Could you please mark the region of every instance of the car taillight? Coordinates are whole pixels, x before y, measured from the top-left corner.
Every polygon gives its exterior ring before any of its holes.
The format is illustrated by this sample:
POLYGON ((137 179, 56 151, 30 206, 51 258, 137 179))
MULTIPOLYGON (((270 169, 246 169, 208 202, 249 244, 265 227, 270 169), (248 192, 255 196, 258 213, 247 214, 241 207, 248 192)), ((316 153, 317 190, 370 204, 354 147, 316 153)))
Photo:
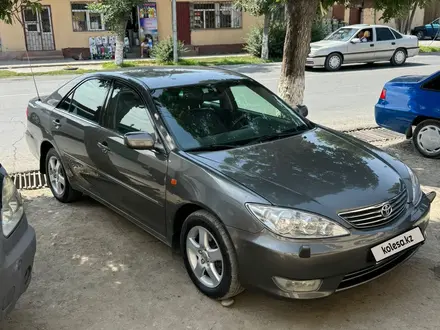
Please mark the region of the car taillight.
POLYGON ((381 100, 385 100, 386 98, 386 89, 384 88, 381 93, 380 98, 381 100))
POLYGON ((29 110, 27 106, 26 111, 26 118, 28 118, 29 114, 29 110))

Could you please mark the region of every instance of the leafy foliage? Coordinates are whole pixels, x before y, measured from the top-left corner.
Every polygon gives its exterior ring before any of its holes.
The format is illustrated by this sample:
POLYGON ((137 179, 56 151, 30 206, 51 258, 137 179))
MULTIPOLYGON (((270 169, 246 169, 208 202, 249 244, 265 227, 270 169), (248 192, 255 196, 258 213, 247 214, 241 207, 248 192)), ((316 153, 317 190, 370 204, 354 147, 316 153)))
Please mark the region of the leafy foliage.
MULTIPOLYGON (((281 23, 277 23, 270 27, 269 41, 269 45, 270 53, 271 58, 279 59, 283 57, 283 53, 286 31, 285 24, 281 23)), ((262 47, 262 43, 263 27, 253 27, 249 33, 246 39, 246 43, 244 49, 250 54, 257 57, 261 56, 262 47)), ((322 40, 326 35, 326 31, 322 24, 320 20, 316 20, 313 25, 311 33, 312 35, 311 42, 322 40)))
POLYGON ((145 1, 139 0, 101 0, 95 2, 88 5, 88 9, 92 11, 104 14, 104 18, 106 26, 112 31, 118 33, 118 34, 125 33, 126 24, 131 16, 132 8, 141 4, 145 1))
MULTIPOLYGON (((170 36, 169 38, 163 40, 157 43, 153 48, 151 54, 158 62, 163 63, 168 63, 173 61, 173 40, 170 36)), ((179 41, 177 49, 179 58, 182 53, 186 52, 186 49, 183 43, 179 41)))
POLYGON ((41 10, 41 5, 40 0, 0 0, 0 20, 4 21, 8 24, 12 24, 14 19, 14 18, 18 21, 23 25, 21 17, 21 11, 24 6, 31 9, 35 12, 41 10))
POLYGON ((270 14, 273 10, 277 10, 277 8, 283 4, 280 0, 235 0, 234 3, 236 8, 240 9, 249 13, 254 16, 261 16, 270 14))
MULTIPOLYGON (((270 56, 273 58, 282 58, 286 31, 285 25, 281 24, 277 24, 270 27, 269 42, 270 56)), ((262 49, 262 45, 263 27, 253 27, 247 36, 246 43, 244 49, 250 54, 257 57, 261 56, 262 49)))
POLYGON ((375 3, 375 9, 383 11, 382 18, 385 22, 387 22, 394 18, 400 18, 407 17, 408 15, 413 9, 418 7, 423 8, 434 0, 375 0, 374 5, 375 3))

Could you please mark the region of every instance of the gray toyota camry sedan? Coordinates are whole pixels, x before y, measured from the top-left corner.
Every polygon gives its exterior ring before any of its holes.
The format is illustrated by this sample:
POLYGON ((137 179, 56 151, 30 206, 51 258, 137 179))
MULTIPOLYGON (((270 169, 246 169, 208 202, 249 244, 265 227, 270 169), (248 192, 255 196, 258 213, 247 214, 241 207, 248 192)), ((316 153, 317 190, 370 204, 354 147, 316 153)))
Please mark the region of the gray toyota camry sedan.
POLYGON ((174 249, 180 249, 190 279, 201 292, 214 299, 225 299, 238 294, 246 287, 256 287, 279 296, 304 299, 324 297, 369 281, 391 270, 412 256, 424 242, 434 193, 424 195, 414 172, 404 164, 381 150, 354 138, 321 126, 306 119, 307 108, 303 106, 292 108, 263 86, 248 77, 226 70, 199 68, 157 68, 97 73, 75 78, 50 95, 30 100, 27 111, 27 141, 31 150, 40 161, 40 171, 46 174, 53 194, 61 203, 71 202, 86 194, 113 209, 174 249))

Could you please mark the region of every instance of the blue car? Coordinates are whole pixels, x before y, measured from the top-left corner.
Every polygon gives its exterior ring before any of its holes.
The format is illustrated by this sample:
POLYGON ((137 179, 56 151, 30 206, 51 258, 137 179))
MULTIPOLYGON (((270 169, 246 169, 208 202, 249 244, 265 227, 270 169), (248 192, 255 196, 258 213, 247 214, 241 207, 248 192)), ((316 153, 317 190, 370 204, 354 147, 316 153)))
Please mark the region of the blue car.
POLYGON ((440 157, 440 70, 430 76, 403 76, 394 79, 385 84, 375 108, 375 115, 376 123, 380 126, 399 133, 405 134, 408 139, 412 137, 417 150, 424 156, 430 158, 436 158, 440 157))
POLYGON ((417 36, 418 40, 423 40, 426 38, 435 39, 439 37, 440 19, 440 18, 435 19, 437 20, 432 21, 432 22, 422 26, 417 26, 412 29, 411 34, 417 36))

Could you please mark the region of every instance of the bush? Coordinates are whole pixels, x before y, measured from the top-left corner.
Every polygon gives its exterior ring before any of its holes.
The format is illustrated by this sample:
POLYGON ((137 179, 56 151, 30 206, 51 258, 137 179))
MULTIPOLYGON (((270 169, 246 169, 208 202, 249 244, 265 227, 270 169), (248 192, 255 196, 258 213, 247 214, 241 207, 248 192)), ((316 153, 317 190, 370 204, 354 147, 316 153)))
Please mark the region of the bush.
POLYGON ((313 22, 312 29, 311 42, 314 42, 319 41, 323 39, 328 35, 327 30, 322 21, 316 20, 313 22))
MULTIPOLYGON (((158 62, 166 63, 174 61, 173 60, 173 40, 170 36, 169 38, 163 40, 159 42, 152 48, 151 52, 151 56, 155 58, 158 62)), ((181 54, 182 54, 187 51, 187 50, 184 45, 181 41, 178 41, 178 57, 180 58, 181 54)))
MULTIPOLYGON (((276 24, 270 28, 269 37, 269 56, 272 58, 282 58, 285 38, 285 34, 286 34, 284 25, 280 24, 276 24)), ((250 54, 257 57, 261 57, 262 37, 263 31, 263 27, 254 27, 250 32, 247 37, 246 42, 244 49, 250 54)))
MULTIPOLYGON (((269 37, 269 56, 272 58, 282 58, 283 54, 284 44, 286 32, 284 24, 275 24, 270 28, 269 37)), ((244 49, 250 54, 257 57, 261 57, 262 37, 263 31, 263 27, 254 27, 250 32, 247 37, 246 42, 244 49)), ((313 22, 312 31, 311 42, 319 41, 325 38, 327 34, 324 24, 318 20, 313 22)))

